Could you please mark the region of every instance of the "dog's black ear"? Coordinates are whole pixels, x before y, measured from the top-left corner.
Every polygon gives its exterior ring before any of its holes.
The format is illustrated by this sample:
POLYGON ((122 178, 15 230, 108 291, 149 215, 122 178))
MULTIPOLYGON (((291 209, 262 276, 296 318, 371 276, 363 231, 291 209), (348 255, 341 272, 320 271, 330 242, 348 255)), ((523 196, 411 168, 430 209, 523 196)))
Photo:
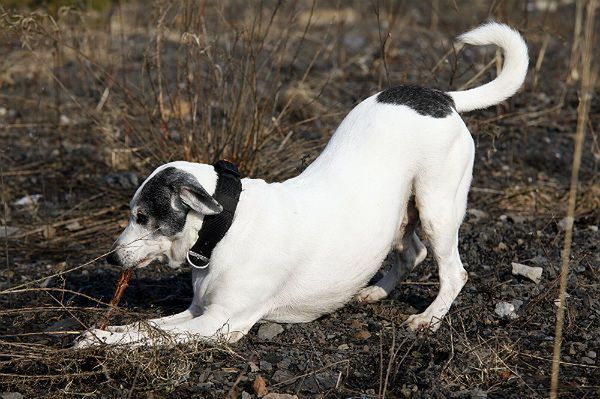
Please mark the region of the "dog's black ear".
POLYGON ((180 190, 180 197, 182 202, 194 211, 207 215, 212 215, 217 214, 223 211, 222 207, 201 185, 183 185, 180 190))

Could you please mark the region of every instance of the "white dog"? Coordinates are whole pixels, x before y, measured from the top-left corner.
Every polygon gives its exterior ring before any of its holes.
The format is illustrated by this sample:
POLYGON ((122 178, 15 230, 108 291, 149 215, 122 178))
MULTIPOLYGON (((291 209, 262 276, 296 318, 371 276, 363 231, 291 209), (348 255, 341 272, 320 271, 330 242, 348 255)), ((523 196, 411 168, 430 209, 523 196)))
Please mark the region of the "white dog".
MULTIPOLYGON (((212 251, 207 268, 193 267, 194 298, 189 308, 180 314, 153 320, 147 323, 174 340, 225 338, 231 342, 239 340, 261 319, 285 323, 309 322, 342 306, 355 296, 359 301, 372 302, 386 297, 400 280, 425 258, 426 250, 414 231, 419 219, 439 268, 440 288, 437 297, 423 313, 410 316, 406 323, 411 330, 436 329, 468 278, 458 253, 458 231, 465 212, 474 158, 474 142, 459 113, 498 104, 516 92, 524 81, 528 65, 527 47, 520 35, 505 24, 487 23, 459 37, 460 42, 478 45, 495 44, 503 49, 505 57, 503 69, 496 79, 480 87, 464 91, 446 92, 413 86, 396 87, 377 93, 358 104, 344 119, 321 155, 300 175, 284 182, 268 184, 260 179, 243 178, 233 221, 212 251), (396 255, 390 271, 375 285, 363 288, 377 271, 390 250, 396 255)), ((212 165, 173 161, 156 169, 136 192, 131 202, 131 218, 108 261, 126 268, 142 267, 157 259, 176 267, 197 261, 188 259, 205 221, 224 208, 215 198, 219 175, 212 165)), ((148 328, 135 324, 88 331, 77 341, 77 347, 100 343, 152 343, 148 328)))

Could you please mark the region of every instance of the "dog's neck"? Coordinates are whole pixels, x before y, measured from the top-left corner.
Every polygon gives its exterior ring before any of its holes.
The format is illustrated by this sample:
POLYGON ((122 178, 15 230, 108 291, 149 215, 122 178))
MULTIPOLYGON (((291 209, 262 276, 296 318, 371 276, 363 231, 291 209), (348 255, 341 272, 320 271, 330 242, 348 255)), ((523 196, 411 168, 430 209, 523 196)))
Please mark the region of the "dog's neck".
POLYGON ((213 165, 217 174, 217 182, 215 192, 212 197, 224 208, 221 213, 204 217, 202 226, 198 233, 198 239, 187 254, 187 261, 193 268, 202 269, 208 267, 212 253, 215 247, 223 238, 232 224, 242 188, 239 172, 234 164, 225 160, 220 160, 213 165))

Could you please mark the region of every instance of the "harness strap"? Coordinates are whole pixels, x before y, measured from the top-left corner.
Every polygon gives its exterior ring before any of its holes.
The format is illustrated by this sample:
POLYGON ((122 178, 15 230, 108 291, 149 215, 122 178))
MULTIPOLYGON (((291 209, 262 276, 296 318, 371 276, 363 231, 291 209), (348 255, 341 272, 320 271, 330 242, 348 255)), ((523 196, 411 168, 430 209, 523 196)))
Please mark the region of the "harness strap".
POLYGON ((232 224, 242 188, 240 175, 235 165, 228 161, 224 160, 220 160, 213 164, 218 176, 216 188, 213 198, 223 207, 223 211, 218 214, 205 216, 202 227, 198 233, 198 239, 191 249, 188 251, 187 258, 188 263, 193 267, 201 269, 208 267, 209 262, 213 251, 216 246, 224 237, 232 224))

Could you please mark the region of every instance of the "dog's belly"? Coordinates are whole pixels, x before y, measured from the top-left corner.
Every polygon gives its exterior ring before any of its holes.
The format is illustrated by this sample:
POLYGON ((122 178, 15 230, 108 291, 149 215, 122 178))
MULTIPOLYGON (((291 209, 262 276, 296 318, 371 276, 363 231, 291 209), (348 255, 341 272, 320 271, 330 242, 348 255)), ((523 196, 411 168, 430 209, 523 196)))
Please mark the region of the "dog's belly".
POLYGON ((270 311, 264 318, 269 320, 288 323, 295 322, 308 322, 333 311, 341 307, 351 300, 360 289, 364 287, 367 283, 378 270, 390 250, 394 237, 395 221, 388 226, 388 232, 380 234, 376 240, 370 240, 366 237, 357 237, 350 232, 350 239, 327 243, 323 246, 332 245, 330 249, 319 248, 319 252, 309 261, 298 264, 295 272, 271 302, 270 311), (359 245, 362 240, 365 245, 359 245))

